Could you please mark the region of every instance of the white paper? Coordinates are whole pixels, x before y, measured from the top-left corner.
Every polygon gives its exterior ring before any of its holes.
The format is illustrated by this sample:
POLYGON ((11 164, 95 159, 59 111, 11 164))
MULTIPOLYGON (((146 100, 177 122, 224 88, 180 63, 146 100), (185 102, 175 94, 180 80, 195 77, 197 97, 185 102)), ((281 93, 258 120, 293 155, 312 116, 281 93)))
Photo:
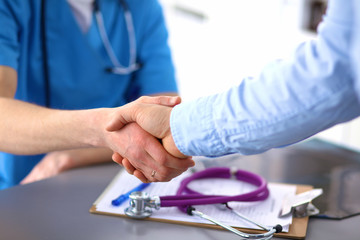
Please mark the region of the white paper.
MULTIPOLYGON (((266 200, 257 202, 234 202, 228 203, 232 208, 248 218, 263 225, 270 227, 280 224, 283 226, 283 232, 288 232, 289 225, 293 222, 291 216, 283 218, 278 217, 284 197, 287 195, 295 195, 296 187, 292 185, 275 184, 269 183, 270 196, 266 200)), ((120 206, 116 207, 111 205, 111 201, 120 195, 129 191, 141 183, 138 179, 124 171, 121 171, 95 203, 97 211, 118 214, 124 214, 124 210, 128 207, 130 201, 126 201, 120 206)), ((197 180, 190 183, 190 188, 204 194, 229 195, 235 195, 248 192, 256 188, 256 187, 250 184, 232 179, 221 179, 216 178, 212 179, 207 179, 197 180)), ((221 210, 217 207, 213 205, 203 205, 199 206, 193 206, 198 210, 211 217, 234 227, 241 227, 246 228, 259 229, 258 227, 243 220, 229 210, 221 210)), ((154 209, 151 218, 164 219, 179 221, 213 224, 203 219, 195 216, 190 216, 180 211, 175 207, 165 207, 158 210, 154 209)), ((192 174, 187 172, 167 183, 153 183, 143 190, 153 196, 166 196, 175 194, 182 179, 192 174)))

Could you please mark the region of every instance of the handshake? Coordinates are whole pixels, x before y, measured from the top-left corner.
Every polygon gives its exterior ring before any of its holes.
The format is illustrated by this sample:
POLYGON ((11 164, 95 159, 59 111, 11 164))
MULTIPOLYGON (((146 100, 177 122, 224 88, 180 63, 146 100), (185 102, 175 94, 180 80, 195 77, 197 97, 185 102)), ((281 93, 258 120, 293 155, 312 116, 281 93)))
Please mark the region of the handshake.
POLYGON ((170 115, 173 107, 181 102, 180 97, 158 96, 160 97, 142 97, 126 105, 111 110, 107 117, 107 124, 105 127, 105 145, 113 150, 112 160, 123 166, 127 172, 135 176, 143 182, 169 181, 173 178, 179 175, 195 164, 191 157, 186 156, 179 151, 175 144, 170 128, 170 115))

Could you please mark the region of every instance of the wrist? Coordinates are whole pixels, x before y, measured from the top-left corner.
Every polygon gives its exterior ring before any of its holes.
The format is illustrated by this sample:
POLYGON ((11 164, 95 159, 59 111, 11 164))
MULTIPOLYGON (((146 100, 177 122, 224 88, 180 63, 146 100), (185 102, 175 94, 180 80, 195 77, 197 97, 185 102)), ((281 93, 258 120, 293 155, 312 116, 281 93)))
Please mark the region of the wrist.
POLYGON ((173 108, 172 108, 168 110, 167 119, 166 117, 167 124, 165 136, 162 140, 164 148, 172 155, 175 157, 182 158, 187 158, 188 156, 183 154, 177 147, 173 138, 170 125, 171 114, 173 110, 173 108))
POLYGON ((179 149, 177 147, 175 143, 171 134, 170 132, 163 140, 163 145, 167 152, 168 152, 175 157, 182 158, 187 158, 188 156, 181 153, 179 149))
POLYGON ((109 133, 106 129, 106 127, 108 123, 111 118, 111 113, 112 113, 111 109, 107 108, 100 108, 98 109, 92 109, 90 114, 88 117, 88 124, 89 122, 88 131, 89 129, 88 134, 85 135, 86 139, 84 139, 88 146, 93 147, 108 147, 108 142, 107 137, 109 133))
POLYGON ((68 152, 70 151, 54 151, 56 152, 51 152, 46 155, 44 159, 46 161, 51 162, 51 164, 53 167, 53 169, 56 169, 56 173, 59 173, 67 170, 73 167, 73 162, 74 162, 70 153, 68 152))
POLYGON ((62 172, 72 168, 74 168, 74 160, 72 156, 67 152, 59 152, 60 155, 58 159, 59 159, 59 168, 60 172, 62 172))

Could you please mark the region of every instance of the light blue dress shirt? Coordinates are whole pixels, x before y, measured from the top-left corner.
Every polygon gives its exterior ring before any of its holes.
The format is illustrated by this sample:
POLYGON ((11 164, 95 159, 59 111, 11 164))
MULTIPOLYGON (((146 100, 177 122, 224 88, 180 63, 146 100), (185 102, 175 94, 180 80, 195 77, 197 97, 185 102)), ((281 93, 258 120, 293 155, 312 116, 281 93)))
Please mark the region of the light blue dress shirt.
MULTIPOLYGON (((94 18, 88 31, 84 34, 79 27, 66 0, 46 0, 46 39, 48 51, 48 63, 50 86, 50 107, 60 109, 85 109, 101 107, 113 107, 125 104, 132 98, 136 98, 143 95, 177 91, 174 70, 169 47, 167 43, 168 36, 161 7, 157 0, 135 0, 127 1, 133 17, 134 29, 136 37, 138 60, 142 65, 141 69, 133 74, 117 75, 104 71, 112 65, 100 37, 98 27, 94 18)), ((10 66, 18 71, 18 83, 16 98, 28 102, 40 105, 45 105, 45 96, 41 30, 41 1, 29 0, 0 0, 0 65, 10 66)), ((104 19, 105 28, 112 46, 117 57, 122 64, 126 65, 129 60, 129 50, 128 35, 122 7, 117 0, 98 0, 104 19)), ((41 159, 43 155, 27 156, 20 156, 0 152, 0 189, 12 186, 22 180, 41 159)))
POLYGON ((218 156, 232 153, 251 154, 260 153, 272 148, 285 146, 307 138, 316 133, 339 123, 348 121, 360 115, 360 107, 358 99, 360 95, 360 78, 357 72, 360 66, 360 39, 359 35, 360 17, 360 5, 358 0, 334 0, 329 2, 328 11, 318 29, 318 39, 306 42, 298 47, 290 59, 274 62, 265 67, 257 77, 245 79, 238 85, 225 92, 181 104, 175 107, 172 112, 170 121, 171 131, 176 145, 181 152, 187 155, 193 155, 218 156))

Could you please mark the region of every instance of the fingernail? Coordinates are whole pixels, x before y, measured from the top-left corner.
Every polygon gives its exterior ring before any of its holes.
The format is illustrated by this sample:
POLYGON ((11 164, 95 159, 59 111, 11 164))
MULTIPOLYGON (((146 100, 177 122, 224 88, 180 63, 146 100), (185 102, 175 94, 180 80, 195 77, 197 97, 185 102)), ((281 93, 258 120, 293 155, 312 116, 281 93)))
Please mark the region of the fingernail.
POLYGON ((175 96, 177 97, 172 97, 170 100, 170 104, 173 105, 175 105, 178 101, 179 97, 175 96))

